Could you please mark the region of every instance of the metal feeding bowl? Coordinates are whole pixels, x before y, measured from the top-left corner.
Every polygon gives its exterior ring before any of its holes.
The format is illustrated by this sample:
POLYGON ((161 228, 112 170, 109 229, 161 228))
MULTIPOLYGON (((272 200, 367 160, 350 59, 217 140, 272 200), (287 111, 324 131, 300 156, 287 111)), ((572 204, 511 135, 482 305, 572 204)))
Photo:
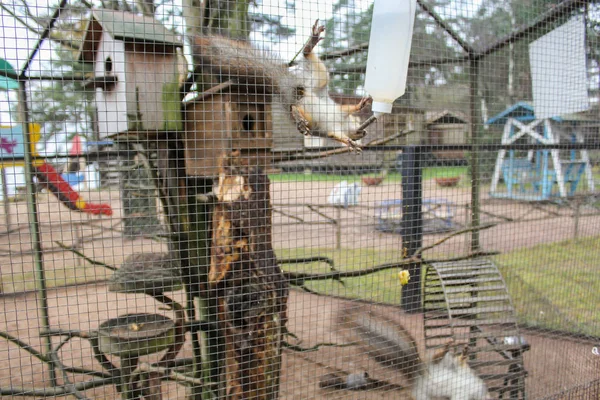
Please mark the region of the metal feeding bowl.
POLYGON ((121 357, 134 357, 146 355, 158 352, 165 349, 175 342, 175 325, 174 321, 165 316, 157 314, 149 314, 142 313, 138 314, 127 314, 105 321, 98 328, 99 348, 101 352, 121 357))
POLYGON ((182 283, 179 263, 169 253, 136 253, 127 257, 120 268, 114 272, 113 276, 109 279, 108 291, 124 293, 160 293, 178 290, 182 288, 182 283))

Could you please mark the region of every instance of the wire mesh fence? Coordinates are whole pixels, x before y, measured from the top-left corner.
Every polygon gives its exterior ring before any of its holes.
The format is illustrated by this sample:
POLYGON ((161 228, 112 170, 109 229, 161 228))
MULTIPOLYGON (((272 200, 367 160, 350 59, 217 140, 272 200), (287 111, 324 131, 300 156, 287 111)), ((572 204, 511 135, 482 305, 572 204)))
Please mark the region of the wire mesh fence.
POLYGON ((0 397, 53 397, 146 399, 413 398, 417 400, 510 398, 597 399, 600 374, 600 330, 596 310, 600 286, 596 267, 600 243, 600 199, 598 195, 600 58, 597 2, 580 0, 416 0, 416 17, 406 19, 413 37, 370 37, 377 13, 372 0, 295 1, 55 1, 10 0, 1 2, 0 117, 1 224, 0 229, 0 302, 4 310, 0 325, 0 397), (379 113, 365 85, 369 49, 387 42, 389 61, 399 72, 389 77, 390 85, 401 75, 400 48, 411 42, 405 94, 396 100, 390 113, 379 113))

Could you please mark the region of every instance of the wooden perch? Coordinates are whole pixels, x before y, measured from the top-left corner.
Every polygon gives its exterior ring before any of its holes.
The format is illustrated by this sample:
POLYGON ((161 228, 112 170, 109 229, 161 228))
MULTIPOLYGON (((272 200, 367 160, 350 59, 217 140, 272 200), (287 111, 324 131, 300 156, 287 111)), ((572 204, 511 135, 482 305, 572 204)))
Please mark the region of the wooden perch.
MULTIPOLYGON (((352 151, 354 149, 347 147, 340 147, 340 148, 309 154, 302 152, 291 153, 273 157, 273 163, 286 161, 305 160, 309 160, 323 158, 339 154, 344 154, 352 151)), ((394 140, 408 135, 414 132, 414 130, 405 130, 407 131, 402 131, 388 137, 373 140, 365 144, 362 148, 366 148, 384 145, 394 140)), ((372 119, 369 123, 374 121, 372 119)), ((364 122, 370 121, 368 120, 364 122)))

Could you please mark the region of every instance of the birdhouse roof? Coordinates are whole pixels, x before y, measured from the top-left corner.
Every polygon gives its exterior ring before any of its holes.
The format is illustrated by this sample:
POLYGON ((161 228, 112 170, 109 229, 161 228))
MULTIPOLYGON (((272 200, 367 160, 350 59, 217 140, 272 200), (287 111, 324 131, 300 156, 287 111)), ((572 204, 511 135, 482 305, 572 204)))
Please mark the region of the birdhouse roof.
POLYGON ((114 39, 145 44, 164 44, 177 47, 181 47, 182 43, 176 35, 169 31, 158 21, 151 17, 138 15, 128 12, 100 9, 92 10, 92 15, 87 25, 84 39, 80 49, 79 60, 85 62, 93 62, 94 58, 101 36, 102 31, 106 30, 114 39))
MULTIPOLYGON (((507 122, 508 118, 513 118, 522 122, 529 122, 536 119, 533 106, 527 102, 521 101, 509 107, 500 113, 492 117, 486 121, 486 124, 491 125, 503 125, 507 122)), ((548 118, 556 123, 569 122, 577 123, 582 122, 590 122, 595 119, 582 113, 576 113, 572 114, 565 114, 548 118)))
POLYGON ((444 111, 430 112, 426 113, 426 125, 439 124, 465 124, 470 122, 468 117, 462 113, 457 111, 443 110, 444 111))

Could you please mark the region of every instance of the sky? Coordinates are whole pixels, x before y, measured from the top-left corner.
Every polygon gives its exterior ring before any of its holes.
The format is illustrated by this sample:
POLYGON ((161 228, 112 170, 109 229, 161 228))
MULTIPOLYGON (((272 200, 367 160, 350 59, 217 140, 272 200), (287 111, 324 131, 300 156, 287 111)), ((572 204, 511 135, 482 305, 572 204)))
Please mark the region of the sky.
MULTIPOLYGON (((10 62, 18 72, 21 70, 39 38, 37 34, 30 31, 4 10, 0 8, 0 56, 10 62)), ((42 45, 40 53, 31 67, 32 74, 41 72, 42 64, 39 60, 49 60, 53 57, 50 50, 50 46, 47 42, 42 45)), ((45 0, 38 0, 37 2, 31 1, 29 2, 34 5, 31 9, 42 14, 47 13, 49 3, 45 0)), ((3 0, 6 4, 12 0, 3 0)))

